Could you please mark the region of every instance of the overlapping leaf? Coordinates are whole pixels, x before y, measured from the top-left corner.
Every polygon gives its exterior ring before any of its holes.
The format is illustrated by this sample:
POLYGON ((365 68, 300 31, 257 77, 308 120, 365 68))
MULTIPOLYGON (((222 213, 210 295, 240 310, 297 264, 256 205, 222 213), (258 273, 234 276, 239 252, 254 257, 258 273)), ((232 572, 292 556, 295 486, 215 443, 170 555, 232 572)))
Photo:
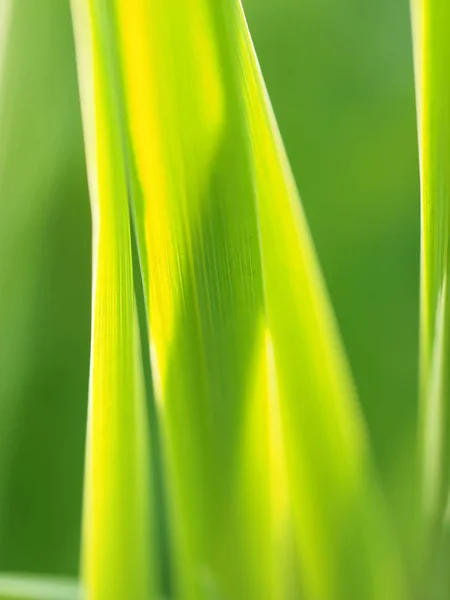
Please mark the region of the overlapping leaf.
POLYGON ((339 341, 301 206, 244 19, 241 12, 242 55, 248 119, 256 186, 267 317, 273 343, 287 460, 291 483, 296 527, 304 569, 305 584, 312 598, 401 598, 404 593, 401 569, 379 496, 365 437, 364 425, 356 403, 356 397, 339 341))
MULTIPOLYGON (((105 169, 92 190, 110 200, 99 211, 114 225, 103 247, 99 236, 97 291, 112 259, 120 264, 129 247, 129 229, 124 200, 123 164, 127 164, 148 311, 153 377, 163 435, 173 533, 173 557, 179 598, 283 598, 283 579, 295 553, 278 563, 283 547, 283 528, 290 524, 291 505, 306 594, 313 599, 370 598, 402 599, 404 592, 401 571, 374 476, 360 414, 299 201, 239 5, 221 0, 128 0, 111 4, 92 1, 114 47, 111 64, 94 62, 97 127, 103 136, 102 163, 90 155, 89 162, 105 169), (123 108, 115 113, 102 95, 112 79, 117 87, 114 98, 123 108), (124 118, 122 155, 110 151, 118 148, 114 119, 124 118)), ((124 278, 107 287, 130 308, 119 337, 94 337, 106 305, 94 311, 93 375, 97 364, 108 365, 101 374, 114 380, 115 406, 131 386, 129 373, 121 371, 131 355, 130 266, 126 261, 124 278), (124 375, 128 388, 115 378, 124 375)), ((93 511, 90 527, 98 532, 97 543, 116 548, 121 526, 108 534, 95 526, 105 518, 93 511)), ((117 555, 97 561, 98 549, 92 556, 92 577, 103 580, 108 562, 115 567, 117 555)), ((109 464, 93 451, 90 458, 101 489, 109 464)), ((110 297, 107 313, 113 320, 118 311, 110 297)), ((94 447, 101 432, 90 429, 94 447)), ((124 519, 117 505, 109 515, 124 519)), ((105 44, 105 37, 94 37, 94 46, 105 44)), ((117 461, 120 447, 127 439, 117 436, 117 461)), ((98 130, 90 120, 88 135, 98 130)), ((84 40, 78 39, 81 60, 84 40)))
MULTIPOLYGON (((235 58, 227 51, 234 34, 230 22, 222 17, 223 6, 196 0, 193 4, 150 2, 117 3, 117 20, 121 45, 124 85, 132 148, 144 204, 145 240, 140 242, 148 262, 149 284, 147 291, 154 376, 163 430, 172 503, 180 591, 185 597, 204 598, 217 594, 232 597, 273 597, 270 554, 269 473, 263 467, 257 471, 243 468, 241 447, 248 435, 245 429, 249 392, 255 377, 251 369, 260 343, 265 344, 257 222, 254 208, 251 175, 247 162, 235 58), (250 496, 254 514, 244 508, 243 495, 250 496), (242 489, 242 469, 246 470, 245 493, 242 489)), ((255 424, 254 439, 263 454, 268 452, 268 408, 267 379, 263 368, 259 398, 261 417, 255 424)))
POLYGON ((142 378, 135 306, 127 186, 112 82, 108 78, 108 66, 100 17, 95 2, 88 3, 74 0, 73 4, 89 178, 93 218, 93 307, 89 415, 87 438, 82 566, 84 586, 89 600, 143 599, 151 597, 149 533, 148 457, 147 420, 142 378))

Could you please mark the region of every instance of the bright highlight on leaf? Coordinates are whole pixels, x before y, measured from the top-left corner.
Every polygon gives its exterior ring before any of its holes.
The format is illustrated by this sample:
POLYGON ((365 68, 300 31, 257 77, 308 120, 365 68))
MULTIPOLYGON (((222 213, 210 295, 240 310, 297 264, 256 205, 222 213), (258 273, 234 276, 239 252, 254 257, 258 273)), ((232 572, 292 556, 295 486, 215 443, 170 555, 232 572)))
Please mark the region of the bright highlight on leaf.
POLYGON ((5 51, 6 44, 8 37, 8 31, 10 24, 11 4, 11 0, 3 0, 0 4, 0 91, 1 91, 3 76, 3 67, 5 51))

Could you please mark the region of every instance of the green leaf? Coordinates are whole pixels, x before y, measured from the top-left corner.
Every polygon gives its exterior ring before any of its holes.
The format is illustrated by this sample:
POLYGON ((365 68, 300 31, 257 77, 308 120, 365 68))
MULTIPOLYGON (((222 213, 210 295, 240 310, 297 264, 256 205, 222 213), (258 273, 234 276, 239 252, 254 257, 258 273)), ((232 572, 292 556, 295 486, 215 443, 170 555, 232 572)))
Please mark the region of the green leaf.
POLYGON ((74 0, 72 4, 74 19, 88 169, 93 219, 93 309, 89 406, 85 484, 82 571, 84 586, 90 600, 149 599, 153 583, 150 572, 148 472, 149 468, 147 419, 135 304, 127 186, 113 88, 107 77, 107 58, 105 54, 101 26, 95 3, 74 0))
POLYGON ((39 577, 21 574, 0 573, 0 600, 81 600, 81 589, 77 581, 58 577, 39 577))
POLYGON ((273 344, 280 405, 297 535, 306 589, 312 598, 402 598, 404 591, 401 568, 374 475, 362 417, 321 276, 301 205, 244 18, 241 12, 242 51, 247 111, 256 186, 267 318, 273 344))
POLYGON ((79 562, 78 554, 85 416, 87 403, 86 387, 89 358, 90 232, 89 209, 69 4, 58 0, 0 0, 0 415, 0 565, 6 570, 26 567, 31 571, 75 572, 79 562), (25 496, 27 500, 26 515, 21 500, 25 496))
POLYGON ((412 0, 412 7, 421 180, 421 315, 420 384, 420 433, 423 513, 427 535, 435 536, 441 528, 450 482, 450 384, 448 364, 450 357, 450 334, 448 304, 449 264, 450 176, 450 93, 447 82, 450 65, 450 41, 449 37, 450 5, 444 0, 412 0))
POLYGON ((272 530, 270 508, 270 473, 267 468, 270 448, 268 382, 266 365, 266 341, 257 224, 242 116, 243 109, 236 74, 238 67, 237 54, 227 52, 234 35, 231 21, 223 20, 220 4, 197 1, 191 3, 149 1, 116 2, 118 35, 120 40, 125 101, 138 184, 144 203, 137 229, 145 230, 145 240, 140 245, 148 264, 148 300, 153 373, 164 441, 174 535, 175 558, 180 596, 192 598, 229 597, 273 598, 275 585, 272 570, 272 530), (261 464, 252 466, 252 457, 244 450, 250 437, 261 464))
MULTIPOLYGON (((105 138, 121 123, 123 157, 107 155, 117 175, 127 163, 148 313, 153 377, 163 440, 170 502, 177 597, 193 599, 230 598, 283 599, 287 574, 297 558, 285 535, 294 519, 302 580, 308 597, 321 600, 369 598, 401 599, 404 594, 402 573, 369 454, 363 422, 295 187, 239 5, 223 0, 134 0, 116 1, 114 19, 108 2, 92 0, 104 34, 96 40, 103 53, 111 41, 118 51, 110 51, 96 76, 102 83, 114 81, 118 110, 112 113, 99 104, 105 138)), ((110 219, 127 220, 121 208, 110 219)), ((123 293, 122 284, 113 293, 123 293)))

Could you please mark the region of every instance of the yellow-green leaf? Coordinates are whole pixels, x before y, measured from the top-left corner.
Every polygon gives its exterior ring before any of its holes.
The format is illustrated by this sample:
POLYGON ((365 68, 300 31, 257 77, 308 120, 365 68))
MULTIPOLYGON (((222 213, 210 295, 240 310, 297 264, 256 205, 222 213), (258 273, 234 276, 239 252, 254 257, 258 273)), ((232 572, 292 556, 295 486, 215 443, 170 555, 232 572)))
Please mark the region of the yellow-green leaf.
POLYGON ((177 2, 139 1, 117 4, 117 21, 121 45, 122 71, 132 150, 144 203, 145 252, 148 263, 148 299, 153 372, 163 432, 175 536, 175 561, 182 597, 200 598, 213 596, 273 598, 276 588, 273 558, 269 460, 270 451, 268 378, 265 363, 265 333, 257 225, 243 120, 243 106, 239 87, 237 51, 229 52, 235 33, 232 20, 224 19, 220 4, 197 0, 189 5, 177 2), (250 436, 254 442, 259 464, 244 449, 250 436), (256 408, 251 409, 254 381, 259 389, 256 408))
POLYGON ((320 273, 300 202, 244 19, 241 13, 243 75, 256 186, 267 318, 273 344, 289 476, 292 491, 295 521, 306 589, 312 598, 401 598, 404 594, 401 569, 373 472, 363 421, 320 273))
POLYGON ((89 407, 84 501, 84 522, 82 546, 82 577, 89 600, 144 600, 151 597, 149 531, 149 496, 147 487, 149 470, 147 419, 140 358, 139 339, 135 309, 127 186, 113 86, 107 76, 108 70, 101 20, 95 1, 73 0, 72 5, 75 24, 76 41, 93 220, 93 310, 89 407))
MULTIPOLYGON (((399 600, 404 594, 401 570, 368 450, 364 426, 294 183, 238 3, 225 0, 116 0, 113 11, 108 2, 91 0, 101 18, 99 48, 114 47, 96 75, 104 88, 109 81, 120 109, 112 113, 107 104, 99 107, 106 141, 120 122, 122 157, 105 153, 118 175, 127 164, 147 304, 153 377, 162 433, 173 536, 176 597, 196 600, 215 598, 277 600, 284 597, 287 573, 294 563, 309 598, 323 600, 357 598, 399 600), (299 557, 287 541, 286 531, 294 520, 299 557)), ((128 220, 122 209, 113 209, 118 225, 128 220)), ((110 247, 104 259, 118 250, 110 247)))
POLYGON ((423 514, 428 534, 433 535, 440 529, 450 487, 450 385, 448 365, 450 354, 450 335, 448 305, 450 194, 450 93, 447 82, 450 65, 450 40, 448 35, 450 19, 450 4, 445 0, 412 0, 412 7, 421 183, 421 311, 420 386, 420 426, 422 501, 423 514))

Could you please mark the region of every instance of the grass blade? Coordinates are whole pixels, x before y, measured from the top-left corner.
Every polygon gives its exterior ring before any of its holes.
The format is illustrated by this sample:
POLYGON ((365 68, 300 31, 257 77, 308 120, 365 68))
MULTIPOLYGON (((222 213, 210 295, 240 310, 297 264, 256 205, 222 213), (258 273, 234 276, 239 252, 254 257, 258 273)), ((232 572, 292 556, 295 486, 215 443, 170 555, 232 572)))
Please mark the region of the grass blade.
POLYGON ((357 405, 356 397, 325 291, 302 209, 244 19, 241 12, 242 52, 249 128, 252 145, 268 323, 273 343, 281 410, 297 531, 306 589, 312 598, 401 598, 404 593, 401 570, 377 488, 365 437, 364 424, 357 405))
MULTIPOLYGON (((401 572, 370 461, 362 419, 322 282, 305 221, 242 14, 226 1, 194 0, 190 4, 172 0, 116 0, 114 24, 109 4, 92 1, 119 50, 114 79, 124 89, 114 91, 123 103, 127 123, 121 126, 132 156, 131 178, 138 238, 148 311, 153 375, 164 442, 174 534, 174 552, 179 598, 280 598, 279 571, 273 557, 279 553, 281 523, 288 518, 291 493, 305 587, 310 598, 337 600, 341 598, 401 599, 404 593, 401 572), (279 402, 283 436, 273 422, 279 402), (284 489, 279 498, 271 492, 271 485, 284 489), (287 459, 289 485, 284 476, 284 455, 287 459)), ((99 104, 106 140, 122 115, 99 104)), ((120 156, 108 156, 105 148, 105 162, 120 165, 120 156)), ((121 205, 112 208, 111 222, 121 214, 121 205)), ((127 252, 127 240, 121 247, 107 250, 127 252)), ((103 64, 100 76, 112 77, 103 64)), ((97 42, 105 50, 105 40, 99 35, 97 42)), ((122 281, 114 293, 124 293, 122 281)))
POLYGON ((81 600, 81 589, 78 582, 73 580, 56 577, 37 577, 29 575, 2 573, 0 575, 0 600, 81 600))
POLYGON ((427 534, 433 537, 441 528, 450 482, 450 404, 449 370, 445 368, 449 361, 448 286, 449 253, 450 159, 450 95, 446 82, 450 61, 450 44, 448 35, 450 14, 450 4, 441 0, 412 0, 412 13, 415 65, 421 183, 421 299, 420 398, 420 435, 423 512, 427 534))
POLYGON ((126 103, 132 147, 144 210, 140 211, 145 231, 145 254, 148 264, 149 282, 147 292, 153 367, 166 453, 175 533, 176 560, 181 597, 200 598, 215 596, 272 598, 269 498, 269 479, 266 470, 246 468, 247 455, 242 449, 250 432, 243 424, 255 381, 262 418, 251 420, 252 437, 264 456, 268 447, 268 382, 264 359, 256 360, 264 340, 263 306, 256 216, 252 199, 252 184, 243 136, 241 102, 228 49, 229 23, 222 19, 220 4, 196 0, 192 4, 138 0, 128 3, 116 3, 126 103), (244 508, 243 496, 253 500, 253 515, 244 508))
POLYGON ((149 533, 148 459, 147 418, 143 387, 135 306, 127 187, 113 91, 107 77, 107 66, 95 2, 74 1, 72 5, 74 18, 90 189, 94 224, 93 233, 94 256, 93 273, 93 312, 89 410, 85 485, 83 545, 82 567, 84 585, 90 600, 124 600, 130 598, 143 599, 151 597, 149 533))

